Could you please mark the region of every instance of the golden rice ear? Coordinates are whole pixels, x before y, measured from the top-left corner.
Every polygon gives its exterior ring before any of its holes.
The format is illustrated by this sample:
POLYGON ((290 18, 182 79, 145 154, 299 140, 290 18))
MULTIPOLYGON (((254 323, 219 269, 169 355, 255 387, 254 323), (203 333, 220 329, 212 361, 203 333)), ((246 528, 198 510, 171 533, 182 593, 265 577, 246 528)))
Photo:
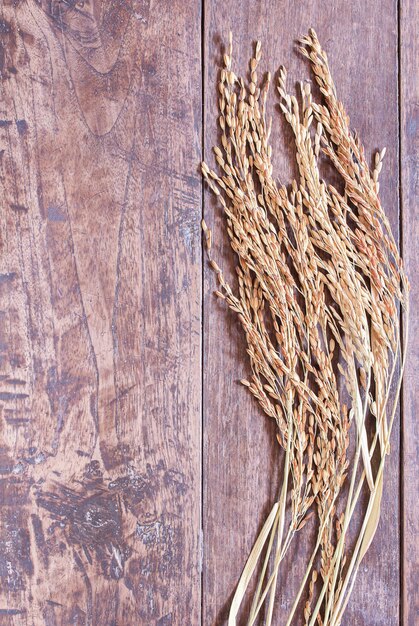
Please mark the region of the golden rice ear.
MULTIPOLYGON (((231 284, 213 257, 209 260, 220 287, 216 293, 238 317, 245 337, 251 374, 240 382, 250 391, 265 414, 277 422, 276 438, 285 456, 279 497, 263 526, 243 570, 230 609, 229 626, 233 626, 254 573, 260 571, 246 623, 253 625, 267 600, 266 626, 272 626, 278 574, 297 531, 302 536, 307 519, 316 517, 318 534, 285 625, 291 626, 301 605, 306 625, 339 626, 360 566, 375 534, 380 515, 384 470, 404 367, 407 327, 403 346, 397 309, 400 304, 408 319, 408 283, 387 216, 380 201, 378 180, 385 151, 378 152, 371 172, 360 139, 350 129, 349 118, 337 97, 327 57, 313 28, 300 42, 302 52, 309 60, 324 100, 315 103, 310 88, 301 83, 298 98, 287 90, 285 68, 279 70, 278 90, 282 114, 292 129, 299 179, 278 187, 273 173, 269 123, 266 119, 266 96, 270 81, 259 83, 258 75, 262 49, 259 41, 250 62, 250 81, 237 77, 233 69, 231 34, 219 85, 219 108, 220 144, 213 149, 219 173, 202 163, 203 176, 223 208, 227 236, 237 260, 236 282, 231 284), (328 159, 342 179, 341 189, 320 178, 319 159, 328 159), (355 512, 362 527, 350 546, 355 512), (369 500, 365 507, 360 496, 366 483, 369 489, 369 500), (322 575, 316 586, 317 570, 322 575)), ((204 220, 202 226, 208 253, 214 248, 210 230, 204 220)))

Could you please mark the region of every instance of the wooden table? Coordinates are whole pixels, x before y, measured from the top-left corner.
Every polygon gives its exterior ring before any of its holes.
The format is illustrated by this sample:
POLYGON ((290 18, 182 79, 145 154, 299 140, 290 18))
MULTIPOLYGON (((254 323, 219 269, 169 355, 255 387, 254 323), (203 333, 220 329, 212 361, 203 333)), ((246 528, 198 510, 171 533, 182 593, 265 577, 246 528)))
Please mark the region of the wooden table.
MULTIPOLYGON (((225 624, 230 598, 260 525, 277 494, 274 489, 278 460, 275 430, 237 380, 247 373, 244 345, 235 320, 211 294, 216 284, 201 250, 200 220, 203 214, 214 231, 216 251, 228 269, 232 262, 224 234, 220 209, 202 183, 198 165, 216 140, 216 79, 223 43, 233 29, 235 66, 244 72, 256 38, 263 41, 263 66, 275 71, 282 62, 289 70, 291 82, 310 75, 308 66, 295 50, 294 40, 313 25, 327 50, 340 95, 369 152, 387 145, 387 155, 381 181, 382 198, 399 239, 412 282, 412 337, 399 417, 393 438, 379 531, 362 567, 344 623, 350 626, 413 626, 419 623, 417 465, 418 444, 419 292, 418 147, 419 111, 418 42, 419 4, 413 0, 289 1, 180 0, 153 2, 147 0, 4 0, 0 12, 0 162, 1 166, 0 369, 1 443, 0 626, 189 626, 225 624)), ((282 181, 293 172, 290 137, 273 103, 275 164, 282 181)), ((286 576, 290 586, 298 580, 301 545, 286 576)), ((277 625, 291 599, 279 588, 277 625)))

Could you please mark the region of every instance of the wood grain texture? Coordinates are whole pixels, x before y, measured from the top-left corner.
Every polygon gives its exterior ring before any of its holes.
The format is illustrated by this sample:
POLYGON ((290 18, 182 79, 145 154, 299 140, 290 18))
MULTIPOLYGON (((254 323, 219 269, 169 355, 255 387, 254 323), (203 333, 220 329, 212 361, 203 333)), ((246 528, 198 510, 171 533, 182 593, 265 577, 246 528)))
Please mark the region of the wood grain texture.
MULTIPOLYGON (((419 276, 417 201, 419 83, 416 72, 418 5, 412 0, 401 0, 400 43, 398 39, 398 5, 395 0, 365 1, 208 0, 3 0, 0 13, 0 626, 218 626, 226 623, 230 601, 248 552, 276 496, 280 467, 274 427, 237 381, 248 373, 244 344, 236 320, 212 294, 216 280, 202 260, 199 228, 202 184, 198 170, 204 129, 205 159, 211 163, 210 147, 216 143, 216 78, 229 29, 233 30, 235 67, 245 73, 255 39, 263 40, 262 67, 275 71, 282 63, 289 69, 289 85, 311 73, 293 47, 294 39, 314 26, 327 50, 338 91, 368 151, 388 146, 380 187, 395 233, 399 225, 398 52, 400 56, 401 169, 403 250, 412 283, 411 341, 403 393, 402 473, 399 466, 399 421, 395 424, 379 531, 362 567, 344 623, 351 626, 414 626, 418 613, 417 406, 419 276), (201 29, 203 25, 205 69, 201 68, 201 29), (204 504, 202 560, 200 508, 204 504)), ((282 181, 295 172, 290 133, 275 107, 278 98, 272 93, 274 165, 282 181)), ((235 266, 224 233, 221 209, 206 190, 203 212, 214 233, 216 254, 230 274, 235 266)), ((278 590, 277 624, 282 623, 308 547, 296 542, 285 574, 290 594, 278 590)))
POLYGON ((411 281, 411 307, 409 335, 410 339, 407 353, 406 370, 403 387, 403 450, 402 460, 403 542, 402 547, 403 569, 403 589, 402 597, 404 626, 416 626, 419 618, 419 592, 417 583, 419 576, 419 506, 418 501, 419 487, 418 470, 419 448, 419 431, 418 422, 419 400, 418 378, 419 360, 419 261, 417 250, 419 235, 419 90, 419 79, 417 71, 419 56, 419 38, 417 25, 419 21, 419 6, 417 2, 406 0, 401 3, 400 39, 400 71, 401 83, 400 88, 401 126, 401 194, 403 250, 407 271, 411 281))
MULTIPOLYGON (((299 79, 311 77, 308 66, 295 50, 294 40, 313 26, 328 53, 339 96, 351 117, 352 126, 359 132, 368 153, 387 145, 387 155, 381 183, 382 198, 397 238, 399 220, 398 173, 398 74, 397 6, 393 0, 386 0, 377 12, 377 4, 371 0, 311 2, 262 1, 258 2, 223 0, 205 0, 205 160, 212 165, 211 147, 217 143, 216 117, 217 105, 216 82, 223 42, 227 42, 229 29, 233 30, 233 53, 235 72, 240 75, 247 71, 253 43, 259 38, 263 43, 261 68, 275 72, 281 63, 288 68, 290 87, 299 79)), ((280 455, 274 439, 276 429, 262 414, 256 403, 236 381, 248 375, 248 366, 242 337, 236 320, 212 294, 216 280, 209 268, 205 277, 204 313, 204 537, 203 624, 226 624, 230 601, 244 564, 263 521, 277 496, 278 474, 281 470, 280 455)), ((376 538, 362 565, 344 623, 353 626, 399 626, 400 595, 399 524, 399 420, 392 439, 392 454, 386 470, 386 484, 380 524, 376 538)), ((278 606, 274 619, 277 624, 284 623, 310 546, 296 539, 279 581, 278 606)), ((294 171, 291 137, 276 108, 277 98, 272 94, 274 170, 283 183, 294 171)), ((233 263, 224 232, 221 211, 208 190, 205 196, 205 220, 214 229, 215 257, 231 277, 233 263)))
POLYGON ((199 5, 196 1, 94 0, 79 3, 56 0, 4 0, 0 14, 0 154, 1 162, 0 375, 1 447, 0 624, 18 626, 92 625, 117 626, 196 624, 200 622, 199 529, 200 502, 201 328, 201 248, 200 244, 201 182, 197 169, 201 148, 200 24, 199 5))

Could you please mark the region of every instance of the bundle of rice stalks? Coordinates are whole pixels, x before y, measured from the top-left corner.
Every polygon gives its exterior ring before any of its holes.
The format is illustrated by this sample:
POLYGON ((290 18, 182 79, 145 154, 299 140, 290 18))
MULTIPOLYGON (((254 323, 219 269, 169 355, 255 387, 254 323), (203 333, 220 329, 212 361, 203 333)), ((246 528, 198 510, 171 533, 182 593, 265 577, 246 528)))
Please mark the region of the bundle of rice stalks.
POLYGON ((249 556, 231 604, 229 626, 234 626, 252 575, 260 575, 246 623, 253 625, 264 606, 266 626, 272 623, 277 581, 281 564, 296 534, 302 539, 307 518, 315 516, 317 536, 305 572, 301 572, 301 584, 286 622, 287 626, 300 615, 306 625, 339 626, 361 562, 375 534, 380 515, 384 468, 396 409, 404 363, 399 308, 408 317, 408 283, 388 219, 379 200, 379 180, 385 149, 376 154, 372 172, 359 139, 351 130, 348 116, 338 99, 326 56, 313 29, 300 42, 300 51, 309 60, 323 101, 315 103, 309 83, 301 83, 298 97, 288 94, 285 69, 280 68, 278 87, 281 109, 293 132, 299 177, 288 186, 278 184, 273 175, 270 127, 266 118, 266 102, 271 79, 269 72, 260 83, 257 70, 261 57, 261 43, 257 43, 250 65, 250 82, 237 77, 232 68, 232 36, 219 81, 219 107, 220 145, 214 148, 219 173, 202 164, 202 173, 223 207, 228 236, 237 260, 237 285, 231 286, 211 254, 211 230, 202 222, 211 263, 220 283, 216 294, 236 313, 245 335, 252 375, 243 382, 267 415, 276 421, 278 442, 285 452, 279 458, 283 466, 281 491, 249 556), (341 186, 326 183, 319 173, 320 158, 329 160, 341 179, 341 186), (352 521, 362 515, 350 553, 346 547, 352 521), (367 488, 367 501, 359 496, 367 488))

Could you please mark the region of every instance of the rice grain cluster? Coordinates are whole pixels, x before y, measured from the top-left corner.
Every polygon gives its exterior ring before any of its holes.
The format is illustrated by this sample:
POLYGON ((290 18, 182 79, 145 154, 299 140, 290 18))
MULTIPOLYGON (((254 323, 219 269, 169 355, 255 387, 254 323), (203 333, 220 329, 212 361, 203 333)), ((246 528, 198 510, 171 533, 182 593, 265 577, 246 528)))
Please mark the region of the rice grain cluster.
POLYGON ((302 542, 306 521, 316 524, 316 539, 296 597, 291 599, 286 626, 301 618, 306 625, 339 626, 361 563, 375 533, 380 515, 384 470, 403 372, 407 323, 402 341, 400 309, 407 321, 409 288, 398 249, 379 196, 379 180, 385 149, 375 155, 374 167, 370 169, 358 136, 351 130, 348 116, 338 99, 326 56, 313 29, 300 42, 300 52, 308 59, 323 100, 315 103, 309 83, 301 83, 298 97, 288 93, 285 68, 279 70, 278 90, 281 109, 293 132, 299 177, 287 186, 278 184, 273 175, 272 150, 266 106, 271 77, 269 73, 259 82, 260 41, 250 62, 250 81, 237 77, 232 68, 232 40, 231 35, 219 81, 219 110, 220 144, 214 148, 217 172, 203 162, 202 173, 222 205, 228 237, 237 259, 237 285, 229 284, 211 252, 211 230, 202 222, 211 264, 218 277, 217 295, 236 313, 246 339, 252 375, 241 383, 254 395, 265 413, 277 423, 277 439, 284 452, 278 459, 283 465, 281 490, 246 563, 230 608, 229 626, 235 626, 239 611, 253 574, 259 576, 246 624, 253 625, 264 610, 266 626, 272 623, 279 569, 295 536, 302 542), (322 179, 319 169, 320 159, 331 161, 342 183, 334 186, 322 179), (347 543, 355 513, 362 518, 349 553, 347 543))

